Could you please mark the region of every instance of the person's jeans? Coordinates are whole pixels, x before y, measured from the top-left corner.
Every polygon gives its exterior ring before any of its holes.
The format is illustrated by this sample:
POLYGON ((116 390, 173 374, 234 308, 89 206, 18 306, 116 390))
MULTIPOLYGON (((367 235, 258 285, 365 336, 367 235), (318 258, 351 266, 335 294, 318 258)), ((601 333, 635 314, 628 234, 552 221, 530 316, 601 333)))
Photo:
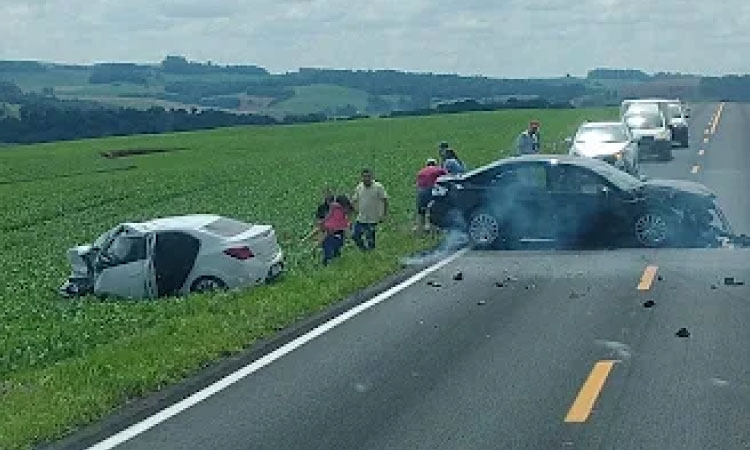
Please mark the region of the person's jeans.
POLYGON ((358 247, 362 250, 371 250, 375 248, 376 224, 372 223, 367 223, 355 222, 353 229, 353 233, 352 238, 358 247), (365 240, 362 239, 364 234, 365 240))
POLYGON ((344 244, 345 237, 343 232, 337 232, 335 233, 330 233, 325 236, 322 243, 323 255, 323 264, 325 265, 333 259, 340 256, 341 250, 344 244))

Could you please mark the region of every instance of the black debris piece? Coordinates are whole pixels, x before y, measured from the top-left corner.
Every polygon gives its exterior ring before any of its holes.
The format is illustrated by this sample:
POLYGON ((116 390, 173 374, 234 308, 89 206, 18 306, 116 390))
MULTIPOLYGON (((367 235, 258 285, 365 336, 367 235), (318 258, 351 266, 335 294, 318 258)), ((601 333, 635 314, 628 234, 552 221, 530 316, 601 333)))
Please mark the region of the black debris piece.
POLYGON ((438 288, 442 286, 442 284, 436 281, 431 281, 433 280, 427 282, 428 287, 429 286, 438 288))
POLYGON ((714 284, 711 284, 710 288, 713 290, 719 289, 718 288, 718 286, 714 284))
POLYGON ((657 278, 658 281, 663 281, 664 279, 662 275, 658 275, 657 278))
POLYGON ((463 280, 463 273, 459 271, 459 272, 456 273, 453 278, 455 281, 459 281, 463 280))
POLYGON ((649 300, 645 302, 644 301, 643 306, 646 308, 652 308, 655 304, 656 303, 652 300, 649 300))
POLYGON ((499 288, 503 288, 505 286, 504 283, 500 282, 496 282, 495 285, 495 286, 499 288))
POLYGON ((577 299, 581 297, 581 294, 579 294, 575 292, 571 292, 569 296, 570 299, 577 299))
POLYGON ((482 306, 486 304, 486 301, 482 300, 481 300, 477 302, 477 305, 482 306))
POLYGON ((739 286, 744 285, 744 281, 738 280, 733 277, 725 277, 724 280, 724 284, 728 286, 739 286))
POLYGON ((681 328, 677 331, 676 336, 682 338, 686 338, 690 336, 690 334, 686 327, 685 329, 684 327, 682 328, 681 328))

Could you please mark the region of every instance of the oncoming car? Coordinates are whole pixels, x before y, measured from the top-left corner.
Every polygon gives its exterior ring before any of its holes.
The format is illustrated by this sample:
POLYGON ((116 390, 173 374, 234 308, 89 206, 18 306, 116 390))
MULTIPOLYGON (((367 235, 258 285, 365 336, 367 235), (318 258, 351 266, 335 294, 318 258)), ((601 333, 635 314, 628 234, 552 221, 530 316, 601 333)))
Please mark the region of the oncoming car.
POLYGON ((637 143, 626 126, 620 122, 589 122, 581 125, 571 140, 571 147, 569 153, 572 155, 600 159, 618 168, 634 175, 639 174, 639 149, 637 143))
POLYGON ((638 143, 640 155, 649 154, 654 155, 667 162, 673 158, 672 147, 672 136, 670 127, 664 115, 657 107, 649 108, 650 105, 638 105, 638 108, 631 107, 622 119, 638 143))
POLYGON ((283 252, 278 245, 274 229, 268 225, 254 225, 216 215, 199 214, 164 218, 138 223, 123 223, 98 237, 93 244, 70 248, 68 256, 73 272, 61 289, 61 295, 72 296, 90 294, 129 298, 149 298, 250 286, 274 279, 282 273, 284 264, 283 252))
POLYGON ((567 245, 633 245, 647 247, 681 246, 690 247, 722 246, 722 239, 732 236, 730 227, 713 194, 703 185, 687 181, 669 180, 642 181, 599 160, 572 156, 542 155, 528 155, 501 160, 465 174, 441 177, 433 190, 433 200, 430 205, 430 217, 434 224, 445 229, 458 229, 466 232, 471 245, 477 248, 518 248, 520 243, 551 242, 567 245))

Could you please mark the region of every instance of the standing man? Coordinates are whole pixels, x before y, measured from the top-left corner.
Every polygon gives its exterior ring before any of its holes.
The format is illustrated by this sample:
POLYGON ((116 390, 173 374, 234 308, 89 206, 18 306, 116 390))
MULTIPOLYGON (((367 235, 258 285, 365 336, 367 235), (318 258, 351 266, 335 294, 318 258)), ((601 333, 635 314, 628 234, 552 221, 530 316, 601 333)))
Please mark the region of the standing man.
POLYGON ((532 120, 529 125, 529 128, 520 134, 517 140, 515 156, 518 156, 528 154, 536 154, 540 153, 540 136, 539 132, 540 124, 539 120, 532 120))
POLYGON ((426 161, 426 165, 418 172, 416 177, 417 199, 417 222, 414 228, 415 233, 421 226, 425 231, 429 231, 430 227, 427 217, 427 208, 429 203, 432 198, 432 189, 440 176, 448 174, 448 171, 442 167, 438 166, 437 161, 431 158, 426 161))
POLYGON ((388 196, 382 184, 374 180, 373 174, 370 169, 363 169, 361 173, 361 182, 357 185, 352 199, 358 213, 356 220, 353 227, 353 233, 352 238, 360 249, 364 251, 373 250, 375 247, 375 237, 377 224, 381 222, 386 216, 388 211, 388 196), (363 233, 365 238, 363 242, 363 233))
POLYGON ((446 151, 450 148, 448 142, 446 141, 441 141, 438 146, 438 157, 441 162, 445 160, 446 156, 446 151))

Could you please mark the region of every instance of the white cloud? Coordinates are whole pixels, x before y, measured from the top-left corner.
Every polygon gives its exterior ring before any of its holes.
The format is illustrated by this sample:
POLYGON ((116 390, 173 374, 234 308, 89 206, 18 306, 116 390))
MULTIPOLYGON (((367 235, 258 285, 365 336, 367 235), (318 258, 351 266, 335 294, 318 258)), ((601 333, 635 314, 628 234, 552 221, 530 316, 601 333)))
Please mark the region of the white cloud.
POLYGON ((750 19, 750 3, 745 0, 723 0, 720 7, 710 2, 688 2, 680 0, 576 0, 465 0, 461 3, 442 0, 134 0, 0 0, 0 12, 4 23, 0 37, 0 59, 34 59, 76 62, 113 61, 158 61, 167 54, 183 54, 191 58, 228 63, 255 63, 276 71, 294 70, 302 65, 347 68, 385 68, 519 77, 560 75, 567 73, 584 74, 588 69, 599 66, 643 68, 650 71, 750 72, 750 60, 743 56, 750 40, 750 31, 744 26, 750 19))

